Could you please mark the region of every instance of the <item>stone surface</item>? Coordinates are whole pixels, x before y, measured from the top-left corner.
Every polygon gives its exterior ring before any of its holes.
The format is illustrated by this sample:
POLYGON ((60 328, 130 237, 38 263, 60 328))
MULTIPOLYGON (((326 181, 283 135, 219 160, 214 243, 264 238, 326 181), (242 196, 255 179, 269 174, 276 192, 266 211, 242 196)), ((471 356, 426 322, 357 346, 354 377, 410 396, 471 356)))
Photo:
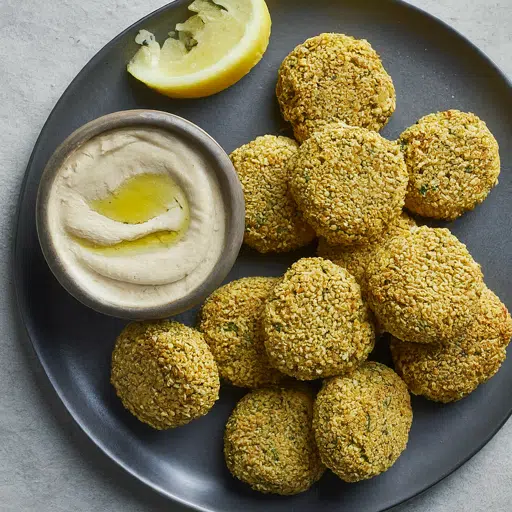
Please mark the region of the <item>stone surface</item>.
MULTIPOLYGON (((2 138, 0 145, 0 203, 2 210, 0 221, 0 287, 5 291, 0 306, 0 512, 61 512, 120 511, 129 512, 182 511, 125 474, 97 450, 74 425, 61 406, 45 389, 47 385, 22 339, 23 329, 17 319, 11 279, 10 262, 15 207, 20 185, 29 156, 38 134, 53 106, 71 80, 95 52, 125 27, 163 4, 163 0, 53 0, 49 2, 29 0, 0 0, 0 131, 2 138)), ((505 512, 512 508, 512 423, 511 419, 486 447, 458 471, 421 496, 398 508, 395 512, 505 512)), ((489 55, 508 75, 512 78, 512 0, 413 0, 412 3, 436 15, 458 29, 489 55)))

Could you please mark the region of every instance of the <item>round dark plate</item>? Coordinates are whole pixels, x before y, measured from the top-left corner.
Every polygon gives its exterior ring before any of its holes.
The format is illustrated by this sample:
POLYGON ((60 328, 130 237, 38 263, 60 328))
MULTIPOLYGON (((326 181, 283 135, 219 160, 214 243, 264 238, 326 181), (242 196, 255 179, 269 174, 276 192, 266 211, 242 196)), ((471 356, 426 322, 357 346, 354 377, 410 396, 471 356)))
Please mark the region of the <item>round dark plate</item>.
MULTIPOLYGON (((324 31, 342 32, 369 40, 381 56, 396 85, 398 108, 382 135, 393 138, 426 113, 452 108, 475 112, 486 121, 500 143, 503 168, 499 185, 482 205, 449 226, 482 265, 488 285, 511 307, 512 303, 512 239, 509 221, 512 216, 512 99, 512 85, 479 50, 443 23, 404 3, 390 0, 289 0, 269 0, 273 31, 270 46, 261 63, 243 80, 222 93, 206 99, 174 101, 158 95, 129 77, 124 67, 137 48, 133 40, 139 28, 147 28, 163 38, 176 22, 185 20, 188 1, 179 0, 149 16, 117 37, 95 56, 65 92, 46 123, 32 154, 20 199, 15 248, 15 281, 21 313, 35 350, 55 390, 80 427, 109 456, 129 472, 164 495, 200 510, 289 511, 380 511, 413 497, 449 474, 480 449, 502 425, 512 412, 512 358, 507 361, 497 376, 466 399, 451 405, 438 405, 419 398, 413 399, 414 419, 408 447, 391 470, 374 479, 356 484, 345 484, 329 473, 307 493, 287 498, 257 494, 230 476, 223 462, 222 438, 225 421, 242 391, 225 386, 211 414, 186 426, 169 432, 157 432, 139 422, 123 409, 109 383, 110 356, 115 337, 124 323, 96 313, 79 304, 59 286, 44 261, 36 235, 34 206, 39 177, 51 153, 74 129, 97 117, 120 109, 147 108, 165 110, 187 118, 209 132, 228 152, 259 135, 270 133, 286 133, 287 127, 280 117, 274 93, 277 68, 284 57, 298 42, 324 31)), ((280 275, 299 254, 261 256, 244 248, 228 280, 248 275, 280 275)), ((389 363, 385 341, 380 342, 376 357, 389 363)), ((193 325, 195 314, 193 310, 178 318, 193 325)))

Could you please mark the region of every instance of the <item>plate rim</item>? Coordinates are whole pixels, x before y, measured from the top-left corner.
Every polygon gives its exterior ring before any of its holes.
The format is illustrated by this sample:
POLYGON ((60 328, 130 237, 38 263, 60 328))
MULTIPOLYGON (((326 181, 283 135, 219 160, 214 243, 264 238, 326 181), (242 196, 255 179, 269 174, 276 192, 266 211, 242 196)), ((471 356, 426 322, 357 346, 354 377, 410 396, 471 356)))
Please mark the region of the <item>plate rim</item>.
MULTIPOLYGON (((13 219, 14 234, 10 253, 14 292, 17 313, 26 335, 24 342, 29 341, 29 345, 37 357, 38 362, 57 397, 81 432, 86 435, 103 454, 132 477, 170 501, 175 502, 194 512, 219 512, 219 510, 205 507, 198 505, 169 492, 152 482, 142 474, 128 466, 120 459, 90 431, 89 427, 79 419, 74 408, 65 397, 63 391, 50 374, 49 370, 40 353, 31 333, 30 321, 21 305, 20 273, 22 269, 18 263, 20 218, 22 207, 22 199, 26 190, 29 172, 43 133, 51 121, 57 109, 75 83, 94 65, 107 53, 115 42, 142 23, 173 8, 174 4, 182 3, 186 0, 172 0, 161 7, 147 14, 130 25, 104 44, 82 68, 71 81, 60 96, 42 127, 33 147, 31 154, 27 163, 17 198, 17 203, 13 219)), ((389 3, 412 11, 427 18, 455 36, 488 63, 502 80, 512 95, 512 79, 481 49, 467 37, 458 30, 437 16, 423 9, 404 0, 384 0, 389 3)), ((382 508, 378 512, 386 512, 406 503, 413 499, 422 495, 459 469, 485 447, 489 442, 502 428, 512 415, 512 400, 510 408, 496 428, 464 458, 457 462, 454 467, 440 475, 436 480, 430 483, 417 492, 388 507, 382 508)))

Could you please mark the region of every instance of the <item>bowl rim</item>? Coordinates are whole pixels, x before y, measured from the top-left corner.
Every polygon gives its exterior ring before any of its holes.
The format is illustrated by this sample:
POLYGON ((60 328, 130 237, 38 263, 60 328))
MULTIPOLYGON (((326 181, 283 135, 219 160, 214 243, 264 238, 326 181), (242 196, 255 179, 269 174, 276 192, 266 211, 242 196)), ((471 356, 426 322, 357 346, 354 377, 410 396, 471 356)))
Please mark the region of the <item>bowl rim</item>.
POLYGON ((45 259, 51 271, 62 286, 78 301, 96 311, 110 316, 132 320, 159 319, 176 315, 185 311, 200 303, 220 285, 231 269, 235 262, 243 241, 245 225, 245 203, 241 183, 228 155, 218 143, 204 130, 190 121, 170 113, 156 110, 138 109, 114 112, 90 121, 73 132, 58 146, 48 161, 40 179, 36 202, 36 226, 39 242, 45 259), (157 128, 167 131, 190 143, 200 151, 209 163, 208 170, 215 173, 222 196, 226 213, 226 232, 223 250, 213 269, 201 283, 178 300, 155 306, 128 307, 122 306, 93 295, 71 277, 54 243, 49 225, 48 210, 48 202, 53 185, 62 166, 68 157, 82 145, 93 138, 106 132, 119 129, 136 127, 157 128))

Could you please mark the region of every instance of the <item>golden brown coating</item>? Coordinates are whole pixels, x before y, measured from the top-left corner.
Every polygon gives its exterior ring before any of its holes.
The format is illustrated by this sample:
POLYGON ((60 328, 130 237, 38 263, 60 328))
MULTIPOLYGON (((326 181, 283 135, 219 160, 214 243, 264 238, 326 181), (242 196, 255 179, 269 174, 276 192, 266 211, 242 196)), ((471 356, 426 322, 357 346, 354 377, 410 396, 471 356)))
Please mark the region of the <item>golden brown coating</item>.
POLYGON ((410 177, 405 206, 413 212, 429 217, 452 220, 483 202, 492 188, 497 184, 500 171, 500 161, 498 143, 483 121, 473 114, 461 112, 457 110, 450 110, 425 116, 414 125, 403 132, 399 140, 404 154, 410 177))
POLYGON ((271 387, 250 392, 238 402, 227 423, 224 438, 224 453, 228 468, 235 477, 247 483, 254 489, 261 492, 288 495, 296 494, 305 491, 321 477, 325 469, 319 457, 312 430, 313 399, 310 394, 299 389, 280 387, 271 387))
POLYGON ((384 329, 400 339, 420 343, 441 343, 453 341, 462 334, 473 318, 478 309, 479 300, 484 287, 482 273, 480 267, 473 259, 463 244, 446 229, 428 227, 424 226, 395 237, 377 251, 367 270, 368 282, 367 295, 370 306, 384 329))
POLYGON ((368 307, 362 300, 360 288, 354 278, 344 269, 327 260, 320 258, 303 258, 292 265, 271 293, 264 310, 263 323, 265 338, 265 347, 271 364, 283 373, 301 380, 311 380, 350 372, 366 359, 374 346, 375 334, 368 307))
POLYGON ((321 257, 328 259, 345 268, 353 275, 360 286, 364 297, 366 296, 367 282, 366 270, 370 262, 380 247, 392 238, 417 226, 415 221, 405 213, 402 213, 396 222, 389 226, 379 239, 365 245, 361 245, 355 244, 350 246, 340 245, 330 245, 324 238, 320 238, 317 253, 321 257))
POLYGON ((359 40, 343 34, 324 33, 307 40, 298 46, 284 59, 279 70, 276 93, 284 119, 292 123, 295 136, 301 142, 326 124, 340 121, 352 126, 358 126, 378 131, 386 124, 396 107, 396 97, 392 79, 385 70, 379 56, 366 40, 359 40))
POLYGON ((246 209, 244 242, 260 252, 286 252, 308 244, 314 239, 315 233, 304 221, 288 189, 289 171, 289 160, 297 153, 298 145, 293 139, 281 136, 266 135, 257 138, 234 151, 230 157, 240 179, 244 193, 246 209))
POLYGON ((265 350, 261 325, 261 318, 266 300, 277 283, 278 279, 269 277, 249 277, 234 281, 216 290, 206 301, 201 311, 199 329, 203 333, 215 359, 221 377, 236 386, 253 388, 278 382, 284 376, 270 366, 265 350))
POLYGON ((384 234, 387 226, 397 221, 404 205, 408 176, 403 157, 398 145, 383 138, 377 133, 364 129, 336 124, 314 134, 302 144, 294 160, 290 180, 290 189, 305 219, 319 235, 325 237, 330 244, 366 244, 384 234))
POLYGON ((177 427, 188 423, 194 419, 204 415, 211 409, 218 398, 219 388, 219 375, 214 359, 201 333, 191 328, 175 322, 164 321, 132 322, 121 333, 117 339, 112 357, 111 381, 124 406, 141 421, 157 429, 165 429, 177 427))
POLYGON ((490 379, 499 369, 506 357, 506 348, 512 336, 512 319, 506 307, 493 292, 486 287, 480 300, 480 309, 474 320, 459 340, 445 345, 408 343, 392 338, 391 349, 396 370, 404 379, 413 394, 422 395, 431 400, 447 403, 458 400, 468 395, 480 385, 490 379))
POLYGON ((393 370, 379 363, 373 362, 366 362, 351 375, 347 377, 336 377, 326 380, 315 401, 313 427, 322 462, 343 480, 347 482, 355 482, 373 477, 389 469, 395 462, 406 447, 412 420, 412 412, 409 393, 405 384, 393 370))

